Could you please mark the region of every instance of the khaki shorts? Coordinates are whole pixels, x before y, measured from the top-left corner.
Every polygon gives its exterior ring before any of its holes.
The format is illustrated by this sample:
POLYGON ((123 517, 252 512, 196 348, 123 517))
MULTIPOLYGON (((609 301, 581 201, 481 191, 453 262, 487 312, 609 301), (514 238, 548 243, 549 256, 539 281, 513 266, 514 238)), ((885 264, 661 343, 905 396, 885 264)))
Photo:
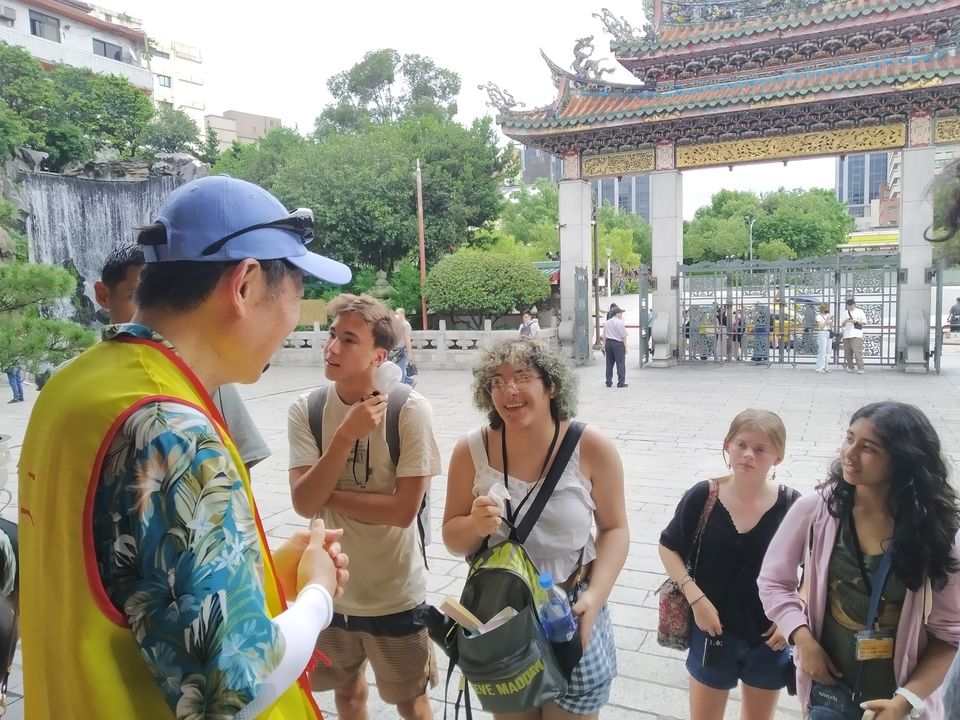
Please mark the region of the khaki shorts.
POLYGON ((379 694, 384 702, 394 705, 416 699, 438 683, 438 673, 432 643, 425 628, 419 621, 420 608, 383 617, 372 618, 335 614, 331 625, 320 634, 316 647, 332 662, 331 667, 319 662, 310 675, 312 690, 318 692, 345 687, 354 683, 364 676, 368 661, 373 669, 379 694))

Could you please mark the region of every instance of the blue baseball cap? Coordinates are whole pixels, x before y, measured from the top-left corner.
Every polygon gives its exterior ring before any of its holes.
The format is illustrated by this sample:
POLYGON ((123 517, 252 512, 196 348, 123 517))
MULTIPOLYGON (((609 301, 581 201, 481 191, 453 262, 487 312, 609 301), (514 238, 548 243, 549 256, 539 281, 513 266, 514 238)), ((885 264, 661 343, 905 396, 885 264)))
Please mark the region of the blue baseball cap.
POLYGON ((158 210, 156 220, 166 228, 166 242, 162 244, 144 244, 144 256, 147 263, 179 261, 237 261, 250 258, 261 260, 285 259, 307 274, 332 284, 343 285, 351 281, 351 271, 346 265, 318 254, 307 251, 305 246, 313 237, 313 211, 301 209, 291 213, 271 194, 253 183, 223 175, 199 178, 181 186, 171 193, 158 210))

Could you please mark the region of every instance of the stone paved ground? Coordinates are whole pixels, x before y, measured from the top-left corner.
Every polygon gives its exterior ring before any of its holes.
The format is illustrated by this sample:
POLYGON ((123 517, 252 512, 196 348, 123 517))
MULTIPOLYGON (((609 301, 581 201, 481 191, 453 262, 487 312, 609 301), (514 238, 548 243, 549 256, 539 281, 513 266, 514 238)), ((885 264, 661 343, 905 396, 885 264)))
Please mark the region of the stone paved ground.
MULTIPOLYGON (((629 558, 610 599, 614 622, 620 671, 604 719, 669 720, 687 718, 686 675, 681 654, 660 648, 655 642, 656 600, 653 592, 664 579, 656 551, 658 537, 682 492, 697 480, 722 472, 721 441, 731 417, 749 405, 780 412, 789 431, 787 458, 778 470, 778 479, 806 491, 822 477, 839 444, 842 430, 851 413, 867 401, 894 399, 916 403, 931 417, 955 466, 960 453, 960 348, 948 348, 942 375, 908 376, 889 369, 873 370, 863 377, 837 372, 822 377, 809 368, 762 368, 741 364, 692 366, 665 370, 628 370, 629 389, 605 389, 598 364, 578 371, 581 379, 580 418, 598 425, 618 442, 626 471, 626 498, 631 530, 629 558)), ((290 509, 287 493, 285 419, 287 407, 296 395, 320 380, 320 372, 303 368, 274 368, 256 385, 242 388, 249 407, 275 454, 254 470, 254 489, 270 540, 279 541, 305 522, 290 509)), ((424 372, 417 387, 432 403, 445 466, 456 439, 483 419, 470 405, 468 372, 424 372)), ((434 542, 430 547, 429 600, 435 603, 448 594, 458 596, 466 570, 463 562, 448 556, 438 538, 444 491, 444 477, 436 477, 432 487, 434 542)), ((0 431, 11 435, 15 461, 35 392, 30 386, 26 403, 9 406, 0 402, 0 431)), ((800 718, 797 703, 784 695, 777 718, 800 718)), ((395 717, 373 694, 370 713, 373 718, 395 717)), ((317 696, 323 708, 335 717, 331 695, 317 696)), ((728 707, 727 718, 740 716, 736 692, 728 707)), ((433 690, 434 709, 442 712, 442 687, 433 690)), ((8 717, 22 718, 21 702, 13 702, 8 717)), ((16 518, 13 504, 3 511, 5 517, 16 518)), ((20 687, 19 670, 10 689, 16 693, 20 687)))

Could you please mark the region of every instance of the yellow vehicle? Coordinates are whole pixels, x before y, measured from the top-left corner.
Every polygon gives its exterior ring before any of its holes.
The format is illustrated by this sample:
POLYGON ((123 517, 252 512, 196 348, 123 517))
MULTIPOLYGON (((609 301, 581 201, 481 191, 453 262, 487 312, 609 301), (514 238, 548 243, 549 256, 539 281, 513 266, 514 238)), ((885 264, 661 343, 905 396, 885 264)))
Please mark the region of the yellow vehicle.
POLYGON ((816 332, 815 309, 820 300, 807 296, 797 296, 790 299, 785 303, 775 299, 771 314, 770 343, 771 347, 793 348, 798 337, 806 332, 816 332))

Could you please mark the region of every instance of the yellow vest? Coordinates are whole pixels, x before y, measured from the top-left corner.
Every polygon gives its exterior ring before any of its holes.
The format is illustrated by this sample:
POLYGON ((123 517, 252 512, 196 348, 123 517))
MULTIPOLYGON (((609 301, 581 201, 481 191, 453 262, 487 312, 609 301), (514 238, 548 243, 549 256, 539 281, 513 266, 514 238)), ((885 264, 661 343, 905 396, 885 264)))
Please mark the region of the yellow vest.
MULTIPOLYGON (((263 563, 267 613, 273 618, 286 608, 250 488, 247 472, 212 400, 190 369, 171 350, 151 341, 126 338, 97 344, 55 375, 39 396, 29 421, 19 464, 21 594, 20 598, 25 712, 26 720, 150 720, 173 717, 130 629, 105 592, 98 571, 92 533, 93 498, 106 451, 122 422, 142 404, 164 398, 194 406, 211 418, 233 459, 256 517, 263 563)), ((304 675, 259 717, 263 720, 300 720, 321 718, 304 675)))

